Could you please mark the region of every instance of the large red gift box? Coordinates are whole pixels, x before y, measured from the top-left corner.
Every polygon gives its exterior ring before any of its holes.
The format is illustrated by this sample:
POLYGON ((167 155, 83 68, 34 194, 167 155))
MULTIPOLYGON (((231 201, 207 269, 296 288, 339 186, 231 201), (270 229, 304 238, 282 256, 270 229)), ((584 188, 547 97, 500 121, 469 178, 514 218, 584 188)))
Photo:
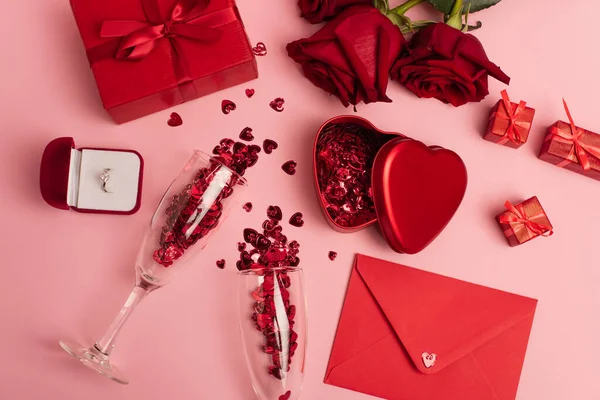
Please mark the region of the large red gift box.
POLYGON ((72 8, 79 28, 104 106, 117 123, 123 123, 250 80, 258 76, 256 61, 234 0, 71 0, 72 8))

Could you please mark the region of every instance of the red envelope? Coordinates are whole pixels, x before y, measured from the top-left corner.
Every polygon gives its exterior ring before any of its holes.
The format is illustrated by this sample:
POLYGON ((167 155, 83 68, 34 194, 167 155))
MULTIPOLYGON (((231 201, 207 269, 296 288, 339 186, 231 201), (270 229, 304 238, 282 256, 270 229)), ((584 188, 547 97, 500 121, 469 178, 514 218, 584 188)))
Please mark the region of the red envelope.
POLYGON ((537 302, 536 300, 400 265, 358 254, 356 258, 329 363, 325 379, 325 383, 391 400, 506 400, 515 399, 537 302))

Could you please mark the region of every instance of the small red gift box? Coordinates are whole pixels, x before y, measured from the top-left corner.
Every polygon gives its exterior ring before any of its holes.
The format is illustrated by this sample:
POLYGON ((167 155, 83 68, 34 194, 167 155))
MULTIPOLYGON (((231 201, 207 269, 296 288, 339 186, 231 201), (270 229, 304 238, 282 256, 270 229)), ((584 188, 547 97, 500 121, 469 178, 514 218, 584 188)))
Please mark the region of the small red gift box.
POLYGON ((66 210, 72 209, 79 212, 131 215, 137 212, 141 204, 144 161, 142 157, 138 152, 133 150, 94 148, 76 148, 72 137, 61 137, 50 142, 43 152, 40 169, 40 191, 43 198, 49 205, 55 208, 66 210))
POLYGON ((533 197, 515 206, 508 201, 505 203, 506 211, 498 215, 496 219, 503 231, 507 239, 510 246, 516 246, 524 243, 538 236, 551 236, 553 227, 548 218, 537 197, 533 197))
POLYGON ((511 102, 505 89, 502 93, 502 99, 498 101, 491 111, 489 121, 484 139, 493 142, 513 148, 518 148, 524 144, 528 138, 535 113, 535 109, 526 106, 525 101, 520 101, 519 104, 511 102))
POLYGON ((71 0, 72 7, 104 106, 117 123, 123 123, 250 80, 258 76, 256 61, 234 1, 230 0, 105 0, 101 1, 71 0))
POLYGON ((570 123, 559 121, 556 122, 548 128, 546 137, 543 144, 538 157, 542 160, 598 180, 600 180, 600 134, 595 133, 576 126, 566 104, 563 99, 563 103, 570 123))

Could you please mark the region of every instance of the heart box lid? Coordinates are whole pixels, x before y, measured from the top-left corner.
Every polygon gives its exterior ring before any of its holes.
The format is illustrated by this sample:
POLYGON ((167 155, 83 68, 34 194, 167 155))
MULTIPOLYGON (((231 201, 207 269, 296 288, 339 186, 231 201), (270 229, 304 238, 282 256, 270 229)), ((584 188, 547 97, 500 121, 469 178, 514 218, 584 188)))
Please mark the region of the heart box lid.
POLYGON ((438 146, 429 146, 398 133, 384 132, 377 129, 366 119, 354 116, 340 116, 331 119, 321 126, 315 140, 314 157, 314 174, 317 194, 325 217, 332 227, 341 232, 348 233, 362 229, 377 222, 386 241, 393 250, 400 253, 415 254, 427 247, 441 232, 451 220, 463 199, 467 183, 467 171, 462 159, 454 152, 438 146), (360 126, 376 135, 382 144, 376 153, 371 170, 371 183, 370 192, 377 217, 354 226, 342 226, 336 223, 327 210, 327 203, 324 198, 319 180, 318 164, 319 138, 330 127, 336 124, 351 124, 360 126))
POLYGON ((96 148, 84 148, 76 149, 74 139, 70 137, 62 137, 53 140, 46 147, 42 156, 40 171, 40 191, 44 200, 52 207, 65 210, 72 209, 79 212, 129 215, 137 212, 141 204, 144 160, 137 151, 131 150, 96 148), (109 179, 103 184, 102 175, 106 170, 109 179))

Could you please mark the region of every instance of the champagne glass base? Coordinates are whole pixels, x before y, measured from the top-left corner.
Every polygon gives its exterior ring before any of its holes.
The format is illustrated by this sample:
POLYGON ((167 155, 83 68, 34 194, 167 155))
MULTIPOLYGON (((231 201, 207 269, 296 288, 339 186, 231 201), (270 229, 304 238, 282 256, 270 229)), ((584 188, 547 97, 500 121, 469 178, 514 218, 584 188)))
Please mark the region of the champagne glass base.
POLYGON ((116 382, 123 384, 128 384, 129 382, 122 372, 110 364, 108 356, 102 353, 97 349, 94 346, 87 348, 75 342, 59 340, 59 344, 67 353, 81 361, 81 363, 87 367, 116 382))

